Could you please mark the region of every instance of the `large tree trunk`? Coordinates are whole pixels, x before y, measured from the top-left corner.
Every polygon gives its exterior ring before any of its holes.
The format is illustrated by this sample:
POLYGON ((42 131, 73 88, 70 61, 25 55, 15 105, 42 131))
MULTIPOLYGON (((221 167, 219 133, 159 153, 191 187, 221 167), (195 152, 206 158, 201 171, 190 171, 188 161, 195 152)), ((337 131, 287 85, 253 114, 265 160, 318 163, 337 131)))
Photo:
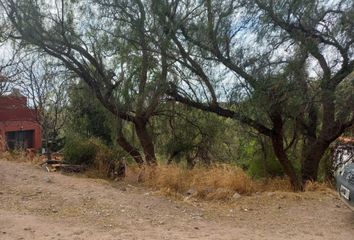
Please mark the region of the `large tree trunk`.
POLYGON ((306 144, 305 149, 305 153, 304 157, 302 161, 301 171, 302 177, 302 183, 304 184, 308 181, 315 181, 317 180, 319 165, 321 160, 329 145, 330 144, 325 141, 317 140, 315 143, 311 144, 306 144))
POLYGON ((270 115, 271 121, 272 119, 273 127, 271 136, 272 145, 274 152, 283 169, 284 173, 290 178, 290 182, 295 192, 296 191, 300 191, 304 188, 303 187, 294 167, 287 155, 286 151, 284 147, 283 130, 283 121, 281 115, 275 111, 270 115))
POLYGON ((138 137, 140 143, 143 149, 145 157, 145 160, 148 165, 155 165, 157 164, 156 159, 153 141, 147 130, 147 121, 144 119, 139 118, 134 121, 136 133, 138 137))
POLYGON ((128 142, 123 135, 118 135, 117 140, 117 142, 122 149, 126 151, 135 161, 135 162, 140 166, 144 164, 144 161, 139 151, 128 142))
POLYGON ((272 142, 272 146, 275 154, 282 167, 284 172, 289 178, 294 191, 301 191, 303 188, 302 184, 297 175, 294 167, 290 160, 288 158, 283 146, 283 140, 281 135, 275 135, 271 137, 272 142))

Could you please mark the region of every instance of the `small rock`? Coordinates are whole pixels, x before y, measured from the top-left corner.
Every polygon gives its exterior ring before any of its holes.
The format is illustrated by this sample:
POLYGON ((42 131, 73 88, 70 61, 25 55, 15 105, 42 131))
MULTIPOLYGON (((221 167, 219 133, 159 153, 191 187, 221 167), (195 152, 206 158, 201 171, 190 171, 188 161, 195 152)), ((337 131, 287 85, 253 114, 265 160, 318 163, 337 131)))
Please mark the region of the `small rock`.
POLYGON ((50 177, 46 176, 47 177, 44 177, 43 181, 44 179, 44 182, 48 183, 52 183, 53 182, 50 177))
POLYGON ((25 227, 24 230, 26 231, 30 231, 32 229, 29 227, 25 227))
POLYGON ((126 187, 122 187, 121 186, 120 191, 127 191, 126 187))
POLYGON ((54 213, 57 213, 59 211, 55 209, 52 209, 53 214, 54 213))
POLYGON ((1 192, 0 191, 0 195, 3 195, 5 193, 1 192))
POLYGON ((341 206, 340 205, 336 205, 337 208, 341 208, 341 206))
POLYGON ((241 195, 240 194, 236 192, 232 197, 233 199, 237 199, 241 198, 241 195))
POLYGON ((3 231, 2 234, 6 234, 8 232, 3 231))
POLYGON ((194 229, 199 230, 199 227, 194 227, 194 229))
POLYGON ((194 189, 189 189, 185 194, 185 195, 190 196, 194 195, 198 192, 194 189))

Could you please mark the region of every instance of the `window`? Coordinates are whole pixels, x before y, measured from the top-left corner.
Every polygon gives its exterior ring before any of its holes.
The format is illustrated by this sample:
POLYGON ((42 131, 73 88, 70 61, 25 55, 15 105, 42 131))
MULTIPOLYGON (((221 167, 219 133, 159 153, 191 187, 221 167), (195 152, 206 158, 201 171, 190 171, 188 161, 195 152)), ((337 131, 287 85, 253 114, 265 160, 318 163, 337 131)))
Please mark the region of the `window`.
POLYGON ((28 130, 24 131, 16 131, 6 132, 6 139, 7 147, 12 150, 16 149, 20 149, 33 148, 34 130, 28 130))

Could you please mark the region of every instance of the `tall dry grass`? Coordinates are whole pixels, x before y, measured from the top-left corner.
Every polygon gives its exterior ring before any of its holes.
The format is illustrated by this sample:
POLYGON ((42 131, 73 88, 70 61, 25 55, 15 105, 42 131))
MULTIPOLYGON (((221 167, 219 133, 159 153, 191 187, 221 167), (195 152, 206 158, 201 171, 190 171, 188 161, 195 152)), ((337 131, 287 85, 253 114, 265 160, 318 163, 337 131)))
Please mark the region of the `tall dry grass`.
POLYGON ((31 163, 33 164, 37 164, 43 162, 43 157, 39 155, 34 153, 30 153, 25 151, 14 151, 12 152, 7 151, 3 152, 0 152, 0 159, 8 161, 23 162, 31 163))
POLYGON ((139 176, 146 186, 160 190, 166 194, 181 197, 188 195, 199 198, 208 199, 226 199, 232 197, 236 192, 240 194, 251 194, 254 190, 254 185, 252 180, 242 169, 227 165, 216 165, 209 167, 197 167, 191 170, 186 169, 175 165, 162 165, 151 168, 145 168, 142 173, 137 171, 136 169, 130 169, 128 176, 129 179, 133 179, 132 175, 139 176))
MULTIPOLYGON (((250 195, 255 193, 268 192, 293 192, 290 182, 287 178, 272 178, 260 180, 254 180, 244 171, 240 168, 230 165, 215 165, 208 167, 197 167, 191 170, 175 165, 160 165, 152 168, 146 168, 142 170, 132 167, 128 167, 127 178, 129 182, 140 178, 144 185, 160 191, 167 195, 178 198, 193 197, 208 200, 227 200, 231 199, 235 193, 243 195, 250 195)), ((305 191, 327 191, 330 187, 329 183, 308 182, 305 187, 305 191)))
MULTIPOLYGON (((186 197, 191 197, 208 200, 230 200, 235 193, 243 195, 250 195, 259 192, 292 192, 292 188, 287 178, 271 178, 260 180, 253 180, 243 169, 231 165, 223 164, 221 165, 213 165, 208 167, 198 166, 191 170, 175 165, 161 165, 153 167, 146 167, 141 169, 136 166, 129 166, 126 172, 126 176, 125 181, 133 183, 141 182, 146 186, 158 190, 167 195, 182 199, 186 197)), ((106 155, 102 153, 97 155, 95 162, 95 167, 87 170, 85 176, 97 178, 103 178, 107 179, 107 172, 108 166, 106 160, 106 155)), ((18 152, 12 153, 8 152, 0 153, 0 159, 11 161, 24 162, 35 164, 43 162, 43 157, 36 155, 35 157, 29 156, 24 152, 18 152)), ((303 190, 310 192, 316 191, 319 192, 327 191, 333 187, 330 183, 308 182, 303 190)))

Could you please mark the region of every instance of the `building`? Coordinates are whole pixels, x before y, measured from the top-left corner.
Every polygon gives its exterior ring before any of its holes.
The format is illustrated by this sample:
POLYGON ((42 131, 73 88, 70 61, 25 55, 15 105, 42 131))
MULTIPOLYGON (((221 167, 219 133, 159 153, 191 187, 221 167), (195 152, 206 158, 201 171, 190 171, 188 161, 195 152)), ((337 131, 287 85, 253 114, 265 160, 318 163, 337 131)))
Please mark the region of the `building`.
POLYGON ((26 149, 30 148, 36 150, 40 150, 41 146, 41 128, 37 120, 38 119, 38 115, 36 110, 32 109, 27 106, 27 98, 21 95, 18 90, 14 90, 11 94, 4 96, 0 96, 0 151, 4 151, 8 149, 12 150, 15 149, 26 149))

